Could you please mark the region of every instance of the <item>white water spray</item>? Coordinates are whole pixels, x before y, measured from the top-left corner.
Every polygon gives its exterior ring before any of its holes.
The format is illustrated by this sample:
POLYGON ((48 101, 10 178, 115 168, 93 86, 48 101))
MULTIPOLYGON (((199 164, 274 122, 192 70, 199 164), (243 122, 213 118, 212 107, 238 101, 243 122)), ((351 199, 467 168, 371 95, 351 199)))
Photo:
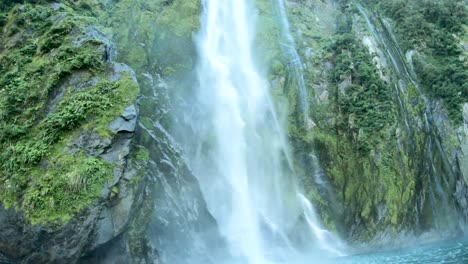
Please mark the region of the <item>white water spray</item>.
POLYGON ((305 208, 304 215, 311 232, 318 240, 320 242, 318 246, 322 249, 335 255, 340 256, 344 256, 345 254, 339 250, 339 248, 343 249, 345 246, 334 234, 329 231, 325 229, 320 227, 317 223, 319 223, 316 213, 312 205, 308 199, 302 194, 298 194, 298 198, 299 198, 301 202, 303 207, 305 208))
MULTIPOLYGON (((202 20, 202 28, 197 40, 199 56, 198 75, 199 80, 198 101, 203 118, 196 123, 196 141, 199 145, 193 166, 199 180, 210 211, 218 222, 221 234, 226 238, 232 256, 240 262, 253 264, 282 263, 294 257, 297 253, 288 237, 289 233, 297 224, 302 214, 306 219, 308 224, 313 230, 320 229, 313 211, 304 209, 304 198, 298 197, 293 175, 286 137, 277 117, 270 97, 268 83, 255 64, 253 57, 255 14, 248 0, 203 0, 204 12, 202 20)), ((315 233, 310 233, 310 243, 327 244, 324 249, 331 252, 329 242, 323 239, 315 233)))
POLYGON ((307 128, 311 128, 313 123, 310 119, 310 108, 308 100, 309 96, 305 83, 304 76, 304 69, 303 63, 297 49, 295 40, 291 33, 290 26, 288 19, 287 12, 284 0, 272 0, 275 9, 281 26, 281 34, 282 38, 281 47, 283 53, 289 61, 288 67, 294 78, 299 92, 300 102, 300 106, 302 111, 303 117, 306 123, 307 128))

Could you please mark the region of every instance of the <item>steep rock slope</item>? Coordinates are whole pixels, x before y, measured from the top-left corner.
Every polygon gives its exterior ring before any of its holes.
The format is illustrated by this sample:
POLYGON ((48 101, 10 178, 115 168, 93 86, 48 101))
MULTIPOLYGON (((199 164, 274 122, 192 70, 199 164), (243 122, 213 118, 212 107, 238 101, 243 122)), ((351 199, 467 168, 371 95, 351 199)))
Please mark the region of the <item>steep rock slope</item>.
MULTIPOLYGON (((216 223, 207 210, 196 181, 185 161, 176 142, 160 124, 166 113, 164 102, 158 94, 167 92, 163 80, 158 81, 156 71, 149 74, 140 64, 144 59, 133 46, 142 44, 130 38, 128 48, 118 34, 135 34, 106 24, 119 19, 108 15, 130 3, 123 1, 119 3, 94 1, 31 1, 27 4, 1 1, 2 9, 1 88, 2 98, 0 104, 2 163, 0 174, 2 183, 1 199, 2 205, 1 218, 0 253, 12 262, 27 263, 113 263, 117 262, 148 263, 171 262, 175 258, 195 258, 203 249, 201 242, 195 247, 194 242, 199 233, 207 237, 199 241, 211 241, 218 247, 223 247, 217 235, 216 223), (173 244, 189 243, 184 255, 173 244), (117 60, 129 62, 136 72, 126 65, 113 62, 117 60), (118 45, 108 37, 114 35, 118 45), (124 55, 129 53, 135 60, 129 59, 124 55)), ((155 3, 157 7, 166 6, 161 2, 155 3)))
MULTIPOLYGON (((198 85, 194 70, 197 59, 192 35, 198 30, 200 2, 196 0, 45 1, 37 0, 21 1, 0 1, 0 148, 0 202, 0 260, 23 263, 173 263, 193 261, 208 263, 223 251, 223 242, 218 234, 216 224, 207 209, 196 180, 185 157, 192 154, 189 119, 196 110, 187 100, 198 85)), ((291 29, 304 65, 304 80, 309 93, 310 118, 300 109, 303 96, 298 91, 294 64, 286 54, 276 10, 269 0, 256 0, 259 13, 257 60, 270 75, 273 98, 282 123, 287 123, 294 158, 293 167, 307 196, 313 201, 325 225, 350 240, 367 241, 406 232, 418 234, 431 230, 459 231, 468 212, 467 155, 468 111, 466 92, 466 9, 455 7, 455 18, 416 7, 428 1, 359 1, 362 6, 352 1, 287 1, 291 29), (425 33, 410 28, 421 16, 426 30, 431 30, 437 38, 428 39, 425 33)), ((449 1, 441 1, 452 11, 449 1)))
MULTIPOLYGON (((466 219, 464 191, 465 143, 466 134, 463 129, 463 108, 467 101, 464 89, 466 70, 463 30, 456 31, 446 45, 426 46, 420 45, 421 41, 433 41, 427 36, 414 36, 409 33, 410 29, 401 26, 402 21, 385 18, 386 12, 374 6, 363 7, 352 1, 315 1, 309 2, 290 2, 289 8, 300 52, 306 65, 306 78, 311 94, 311 115, 316 127, 309 132, 301 130, 300 126, 290 126, 290 136, 296 144, 296 160, 302 161, 304 169, 310 166, 303 174, 303 182, 327 224, 340 230, 344 236, 354 240, 382 240, 384 234, 392 236, 402 232, 415 234, 435 229, 441 236, 446 231, 456 235, 466 219), (452 68, 450 75, 439 74, 441 81, 433 81, 434 87, 427 82, 427 71, 418 68, 431 66, 435 71, 452 68), (317 181, 317 167, 324 168, 326 184, 317 181), (455 55, 440 59, 437 54, 447 49, 451 49, 455 55), (312 166, 316 155, 321 166, 312 166), (398 35, 392 36, 393 27, 397 28, 398 35)), ((458 25, 466 25, 466 10, 458 9, 460 17, 454 19, 458 25)), ((428 20, 429 25, 437 34, 444 30, 442 25, 428 20)), ((422 9, 411 7, 412 13, 405 18, 418 17, 422 9)), ((302 113, 292 108, 291 116, 299 120, 302 113)), ((455 3, 442 1, 442 5, 450 6, 455 3)))
POLYGON ((109 39, 94 26, 91 18, 79 16, 71 8, 63 4, 57 3, 45 5, 15 5, 8 13, 7 19, 2 31, 2 63, 1 141, 2 145, 1 190, 2 209, 1 214, 1 234, 0 251, 13 260, 26 263, 59 262, 74 261, 84 252, 105 243, 120 233, 128 220, 134 199, 134 188, 128 188, 130 200, 125 201, 117 189, 123 184, 127 159, 137 120, 136 98, 139 90, 133 71, 125 65, 112 62, 112 45, 109 39), (99 227, 104 219, 113 225, 105 230, 99 227), (108 211, 107 220, 99 216, 108 211))

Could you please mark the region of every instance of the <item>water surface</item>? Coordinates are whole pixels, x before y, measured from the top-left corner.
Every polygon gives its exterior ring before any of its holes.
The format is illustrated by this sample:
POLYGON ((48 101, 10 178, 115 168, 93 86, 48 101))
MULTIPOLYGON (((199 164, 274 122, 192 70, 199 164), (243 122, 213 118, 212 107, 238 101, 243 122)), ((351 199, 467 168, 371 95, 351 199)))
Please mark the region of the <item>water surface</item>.
POLYGON ((353 256, 341 258, 336 260, 336 264, 390 264, 431 263, 468 263, 468 238, 459 240, 445 241, 409 248, 390 251, 386 251, 362 255, 353 256))

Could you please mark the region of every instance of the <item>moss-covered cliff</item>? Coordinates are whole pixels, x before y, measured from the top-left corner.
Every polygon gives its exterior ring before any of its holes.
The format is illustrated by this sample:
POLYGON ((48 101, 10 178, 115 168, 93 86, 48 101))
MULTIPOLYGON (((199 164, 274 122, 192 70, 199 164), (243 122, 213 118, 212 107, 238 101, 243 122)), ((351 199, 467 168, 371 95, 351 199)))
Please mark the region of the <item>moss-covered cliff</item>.
MULTIPOLYGON (((296 34, 302 55, 307 65, 306 78, 312 93, 310 100, 312 107, 311 115, 316 127, 309 133, 290 122, 290 135, 295 145, 297 161, 302 161, 303 168, 313 163, 313 156, 317 155, 335 199, 330 198, 329 191, 320 188, 314 175, 317 171, 317 165, 302 173, 306 190, 311 190, 309 196, 315 201, 326 223, 336 226, 349 239, 368 240, 379 234, 393 234, 413 229, 416 233, 432 230, 457 230, 459 214, 463 209, 464 197, 459 204, 456 200, 458 189, 467 184, 463 181, 464 143, 458 138, 466 138, 466 132, 458 128, 463 122, 463 104, 468 101, 464 90, 466 69, 464 45, 466 10, 459 8, 448 17, 430 13, 433 8, 440 7, 442 13, 461 5, 450 1, 439 1, 436 7, 429 5, 424 8, 416 8, 425 1, 406 3, 399 1, 373 2, 363 7, 359 5, 359 1, 341 1, 321 3, 317 1, 311 4, 301 3, 290 3, 290 16, 296 27, 296 34), (406 16, 395 11, 399 18, 390 17, 387 6, 395 4, 408 5, 406 16), (409 26, 418 24, 406 20, 419 19, 432 30, 415 35, 409 26), (437 36, 451 32, 449 37, 443 39, 444 45, 437 36), (428 78, 427 74, 437 76, 439 81, 428 78), (328 20, 334 16, 336 20, 331 24, 328 20), (329 223, 328 219, 336 219, 335 223, 329 223), (431 74, 427 71, 428 67, 433 69, 431 74)), ((293 109, 290 114, 297 119, 302 113, 293 109)))
POLYGON ((157 263, 161 260, 170 262, 174 257, 195 259, 200 253, 188 246, 184 254, 169 245, 187 243, 199 235, 212 237, 204 239, 222 247, 222 242, 217 236, 216 224, 206 208, 197 183, 181 153, 178 145, 161 124, 170 122, 168 88, 161 76, 170 76, 182 69, 191 69, 193 53, 191 33, 196 28, 199 14, 197 1, 151 1, 63 1, 0 1, 1 40, 0 57, 0 144, 1 150, 0 182, 1 221, 0 255, 18 263, 77 263, 96 263, 120 261, 136 263, 157 263), (183 46, 175 47, 170 43, 178 43, 183 46), (179 237, 178 243, 170 237, 179 237))
MULTIPOLYGON (((197 111, 188 100, 199 86, 195 71, 197 56, 193 35, 198 31, 201 3, 197 0, 124 0, 116 1, 82 0, 75 1, 18 0, 0 2, 0 223, 0 253, 15 261, 26 263, 65 262, 99 263, 105 260, 144 263, 172 262, 196 258, 208 262, 202 251, 212 247, 222 252, 223 242, 218 236, 215 222, 207 209, 197 183, 186 161, 192 150, 190 118, 197 111), (212 242, 205 245, 190 245, 193 240, 212 242)), ((417 234, 431 230, 458 230, 457 218, 466 221, 468 214, 468 117, 466 6, 465 1, 288 1, 287 6, 292 32, 303 63, 303 78, 309 94, 310 116, 304 116, 296 73, 285 49, 278 14, 270 0, 257 0, 258 24, 256 59, 270 78, 272 96, 281 120, 287 125, 295 172, 304 191, 313 202, 325 225, 351 240, 368 241, 379 235, 413 231, 417 234)))
POLYGON ((70 145, 84 132, 95 133, 98 141, 111 141, 117 131, 112 131, 108 126, 126 107, 134 103, 139 90, 136 80, 132 80, 131 71, 110 62, 111 51, 109 41, 98 29, 93 27, 93 18, 78 15, 74 9, 62 4, 54 4, 49 6, 27 4, 14 6, 8 13, 6 23, 2 29, 1 82, 2 91, 0 107, 1 119, 2 170, 1 201, 7 208, 12 206, 24 211, 32 223, 66 221, 99 196, 105 183, 112 179, 112 164, 97 155, 87 155, 83 149, 73 149, 70 145))

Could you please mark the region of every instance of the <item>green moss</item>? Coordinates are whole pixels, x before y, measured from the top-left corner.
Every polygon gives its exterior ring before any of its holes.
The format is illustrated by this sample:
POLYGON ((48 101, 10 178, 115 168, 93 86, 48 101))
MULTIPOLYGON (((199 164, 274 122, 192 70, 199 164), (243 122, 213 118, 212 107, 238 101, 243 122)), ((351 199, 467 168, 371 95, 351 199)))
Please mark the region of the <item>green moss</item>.
POLYGON ((154 71, 166 76, 178 73, 182 70, 192 69, 194 64, 195 48, 192 39, 192 34, 198 30, 200 9, 200 1, 196 0, 177 0, 173 1, 157 0, 153 1, 135 0, 137 1, 123 0, 116 4, 112 11, 112 15, 107 18, 107 24, 112 30, 116 40, 119 53, 119 59, 128 64, 138 71, 154 71))
POLYGON ((144 148, 140 148, 137 152, 136 157, 137 160, 142 161, 148 161, 149 159, 149 152, 148 150, 144 148))
POLYGON ((468 101, 468 74, 467 65, 462 59, 464 52, 460 40, 466 38, 466 25, 468 21, 468 14, 466 6, 463 0, 445 1, 408 1, 392 0, 390 1, 363 1, 371 8, 391 18, 398 44, 403 51, 418 50, 419 55, 414 60, 416 74, 424 92, 432 98, 442 101, 452 122, 458 125, 462 123, 462 104, 468 101))
POLYGON ((135 102, 139 89, 129 74, 124 74, 119 81, 107 81, 104 44, 96 40, 85 40, 80 43, 74 42, 84 34, 85 27, 95 20, 78 14, 66 4, 55 10, 48 6, 24 4, 14 6, 9 13, 8 20, 3 30, 10 35, 18 34, 22 37, 1 38, 0 61, 0 140, 0 202, 7 207, 13 206, 22 210, 33 224, 39 223, 60 224, 66 221, 100 197, 106 182, 113 177, 112 165, 99 158, 86 156, 83 152, 70 155, 64 153, 66 145, 75 139, 83 130, 96 131, 103 137, 112 137, 108 127, 109 123, 129 105, 135 102), (68 83, 73 77, 83 83, 91 79, 99 81, 95 85, 82 89, 68 83), (53 100, 59 93, 61 100, 53 108, 53 100))
MULTIPOLYGON (((102 103, 101 107, 96 107, 95 109, 101 108, 101 111, 92 114, 99 117, 83 127, 86 129, 97 131, 101 137, 105 137, 110 138, 111 136, 108 126, 112 120, 116 118, 116 113, 122 113, 124 109, 135 101, 139 92, 139 88, 128 73, 125 73, 121 79, 116 82, 103 81, 99 83, 92 89, 87 89, 91 93, 95 93, 99 94, 102 92, 110 91, 112 93, 105 96, 101 96, 101 101, 96 104, 102 103), (108 108, 104 105, 110 106, 108 108)), ((90 97, 91 101, 92 97, 90 97)))
POLYGON ((413 84, 408 84, 410 85, 407 85, 406 89, 409 99, 414 100, 412 99, 416 99, 419 95, 419 94, 416 88, 413 84))
MULTIPOLYGON (((58 178, 53 169, 58 168, 56 172, 65 171, 63 167, 73 168, 73 161, 84 164, 96 164, 101 168, 96 170, 101 180, 92 178, 90 185, 97 184, 102 188, 102 179, 104 175, 103 162, 94 158, 81 159, 62 154, 63 148, 54 147, 73 139, 75 131, 81 127, 81 129, 100 131, 106 129, 105 136, 111 137, 107 129, 108 124, 115 118, 116 114, 122 112, 124 107, 135 100, 138 88, 128 75, 118 82, 102 81, 94 86, 82 91, 66 95, 55 111, 35 126, 31 132, 19 140, 15 145, 5 146, 4 151, 0 156, 2 163, 2 180, 5 185, 1 187, 2 191, 0 198, 8 206, 13 205, 18 197, 29 197, 30 193, 38 193, 35 190, 38 185, 29 186, 25 183, 31 180, 39 182, 47 182, 51 176, 58 178), (42 160, 55 165, 40 173, 33 173, 37 165, 42 160)), ((74 206, 70 205, 66 208, 58 207, 62 211, 61 220, 82 209, 81 204, 87 204, 92 193, 97 197, 96 188, 90 188, 89 194, 86 189, 82 189, 83 193, 79 193, 75 196, 66 197, 66 193, 57 194, 65 202, 67 198, 74 199, 81 206, 74 206)), ((29 202, 23 203, 23 208, 33 222, 50 220, 55 221, 60 220, 50 213, 51 218, 47 220, 48 211, 53 210, 47 206, 39 207, 35 205, 29 206, 29 202)), ((79 167, 74 170, 68 171, 73 175, 84 176, 79 170, 87 167, 79 167)), ((113 172, 107 170, 106 180, 113 172)), ((59 197, 53 195, 54 199, 59 197)), ((38 200, 41 197, 35 196, 38 200)), ((62 179, 66 181, 67 177, 62 179)))
POLYGON ((141 124, 142 122, 143 126, 149 129, 153 127, 153 122, 150 118, 146 117, 144 117, 141 120, 141 124))
POLYGON ((151 199, 147 199, 143 201, 142 209, 139 211, 142 212, 135 217, 130 225, 130 228, 128 234, 129 247, 132 257, 147 256, 150 250, 151 250, 148 246, 148 240, 146 235, 147 231, 146 228, 148 225, 154 212, 154 203, 151 199))
MULTIPOLYGON (((0 96, 0 120, 2 124, 0 131, 0 142, 11 140, 25 133, 39 119, 43 118, 47 101, 61 80, 73 71, 84 70, 97 74, 104 70, 103 55, 99 48, 103 44, 95 41, 85 41, 81 47, 75 47, 70 43, 74 37, 69 35, 67 31, 62 33, 60 45, 49 52, 39 52, 41 45, 37 44, 47 42, 46 40, 51 38, 52 29, 48 31, 43 28, 48 22, 39 23, 39 19, 48 21, 43 14, 51 15, 50 10, 40 6, 34 7, 26 4, 13 9, 9 28, 16 23, 17 18, 12 16, 19 12, 28 14, 28 24, 33 33, 18 44, 7 51, 0 54, 0 96)), ((63 24, 68 24, 73 18, 58 21, 57 27, 63 24)), ((7 38, 3 42, 9 43, 7 38)))
MULTIPOLYGON (((153 190, 149 189, 149 193, 143 201, 142 206, 135 218, 133 218, 129 226, 128 238, 130 251, 133 258, 136 258, 147 255, 149 248, 147 247, 148 243, 146 234, 147 232, 147 228, 155 209, 154 204, 155 199, 153 199, 154 194, 153 190)), ((130 179, 130 185, 134 188, 141 188, 141 179, 143 178, 149 162, 149 153, 148 149, 142 146, 136 146, 136 149, 132 150, 130 160, 133 164, 132 166, 137 169, 136 175, 130 179)), ((132 259, 133 262, 139 262, 135 259, 132 259)))
POLYGON ((150 160, 150 153, 148 149, 142 146, 138 145, 130 152, 130 159, 129 159, 132 163, 131 167, 136 168, 136 174, 131 178, 129 182, 132 187, 137 189, 140 184, 143 177, 144 177, 147 166, 150 160))
POLYGON ((113 175, 112 165, 98 158, 88 157, 83 153, 73 155, 60 154, 55 156, 49 157, 47 168, 37 168, 33 170, 31 180, 23 196, 22 208, 32 224, 45 223, 52 224, 50 223, 60 224, 66 222, 72 217, 74 213, 78 212, 100 197, 101 192, 106 182, 111 180, 113 175))
MULTIPOLYGON (((200 1, 196 0, 174 0, 169 7, 163 8, 162 13, 157 18, 157 23, 165 27, 163 28, 169 31, 180 37, 187 36, 193 32, 197 31, 199 23, 200 5, 200 1), (177 21, 177 23, 173 22, 177 21)), ((165 6, 160 4, 159 4, 159 6, 165 6)), ((157 2, 163 2, 161 0, 157 2)))
MULTIPOLYGON (((335 65, 328 73, 328 80, 322 80, 326 78, 306 71, 306 79, 322 78, 321 82, 328 83, 329 100, 318 104, 313 104, 311 113, 316 126, 311 133, 304 131, 300 112, 297 108, 297 99, 293 94, 289 97, 292 106, 289 121, 289 135, 295 151, 295 160, 299 162, 303 160, 303 168, 308 168, 310 161, 307 156, 314 152, 319 159, 320 163, 325 171, 335 197, 335 204, 331 205, 324 201, 334 201, 324 194, 319 194, 315 182, 309 177, 303 176, 304 187, 322 217, 324 223, 332 227, 344 227, 344 236, 349 235, 348 230, 354 227, 353 239, 366 240, 370 239, 376 234, 390 228, 397 231, 411 225, 416 213, 413 205, 417 190, 415 178, 416 169, 397 138, 398 114, 393 98, 393 87, 384 83, 380 78, 377 70, 367 50, 356 37, 357 34, 350 25, 338 28, 334 40, 326 49, 330 54, 320 54, 335 65)), ((417 95, 411 94, 413 103, 419 101, 417 95)), ((405 131, 399 131, 398 137, 406 137, 405 131)), ((345 21, 348 14, 336 17, 345 21)), ((415 88, 408 86, 408 93, 412 93, 415 88)), ((302 174, 302 170, 295 170, 302 174)))
POLYGON ((6 14, 0 13, 0 29, 4 27, 5 26, 7 21, 7 17, 4 15, 6 14))
POLYGON ((118 197, 120 191, 118 186, 112 186, 111 190, 110 191, 110 195, 109 200, 112 200, 118 197))

